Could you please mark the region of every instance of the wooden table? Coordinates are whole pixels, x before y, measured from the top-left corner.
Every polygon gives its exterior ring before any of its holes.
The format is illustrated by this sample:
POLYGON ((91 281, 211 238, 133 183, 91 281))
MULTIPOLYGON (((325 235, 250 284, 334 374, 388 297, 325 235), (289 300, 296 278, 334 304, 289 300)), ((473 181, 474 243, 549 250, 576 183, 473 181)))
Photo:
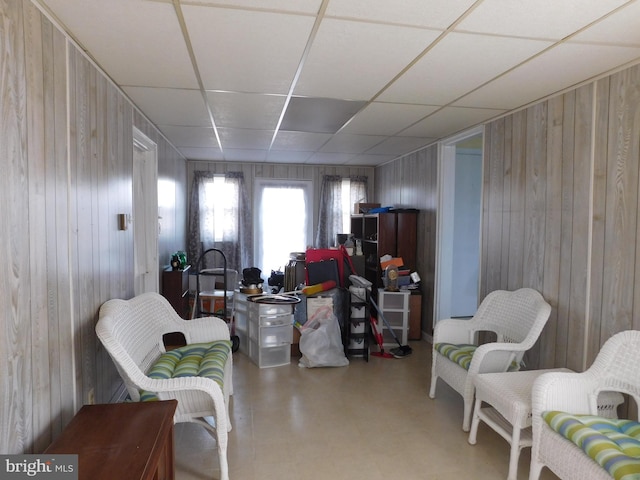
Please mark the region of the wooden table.
POLYGON ((84 405, 58 438, 46 449, 45 453, 66 454, 78 454, 78 480, 109 480, 118 479, 139 480, 174 480, 174 449, 173 418, 177 404, 176 399, 168 401, 91 405, 84 405))

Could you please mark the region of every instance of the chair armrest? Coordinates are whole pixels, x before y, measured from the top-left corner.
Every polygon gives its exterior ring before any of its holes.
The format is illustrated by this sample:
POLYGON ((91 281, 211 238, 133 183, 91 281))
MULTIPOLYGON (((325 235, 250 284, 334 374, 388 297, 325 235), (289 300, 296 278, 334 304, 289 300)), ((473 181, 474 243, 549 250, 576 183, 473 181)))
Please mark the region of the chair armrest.
POLYGON ((513 361, 520 361, 521 355, 527 350, 520 343, 496 342, 491 342, 479 346, 475 352, 468 370, 470 375, 482 373, 495 373, 504 372, 508 370, 513 361))
POLYGON ((475 335, 475 330, 472 320, 444 319, 437 322, 434 331, 433 340, 434 344, 443 342, 455 344, 469 344, 474 343, 475 335))
POLYGON ((181 324, 181 329, 188 344, 195 343, 202 343, 220 340, 230 340, 229 326, 223 319, 216 317, 204 317, 191 320, 183 320, 181 324))
MULTIPOLYGON (((164 379, 153 379, 146 376, 136 385, 140 390, 144 390, 155 393, 160 400, 173 399, 178 399, 180 405, 180 401, 189 401, 192 392, 201 392, 209 396, 214 405, 215 410, 219 412, 224 412, 226 408, 225 405, 224 394, 218 383, 211 379, 204 377, 197 377, 193 376, 164 379)), ((218 428, 227 430, 227 415, 216 415, 216 423, 218 428)))
POLYGON ((587 371, 582 373, 566 372, 551 372, 540 375, 534 383, 532 390, 532 409, 535 420, 543 411, 556 410, 577 414, 587 414, 598 415, 597 407, 598 387, 596 379, 587 371))

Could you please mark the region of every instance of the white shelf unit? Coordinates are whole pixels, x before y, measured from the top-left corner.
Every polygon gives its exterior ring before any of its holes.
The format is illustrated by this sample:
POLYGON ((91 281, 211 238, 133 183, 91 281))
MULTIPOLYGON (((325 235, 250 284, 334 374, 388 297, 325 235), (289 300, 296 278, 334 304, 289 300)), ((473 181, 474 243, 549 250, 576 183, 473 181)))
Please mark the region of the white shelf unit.
MULTIPOLYGON (((380 310, 400 341, 402 345, 406 345, 408 340, 409 322, 409 314, 410 310, 409 303, 410 292, 405 290, 394 292, 378 289, 378 298, 377 303, 380 310)), ((382 333, 384 347, 398 346, 392 334, 381 318, 380 314, 377 314, 377 321, 378 331, 382 333)))
POLYGON ((261 368, 272 367, 289 364, 291 355, 291 344, 293 340, 293 304, 270 304, 248 301, 248 353, 251 360, 261 368))
POLYGON ((346 327, 347 349, 347 354, 352 357, 363 357, 367 362, 369 357, 369 338, 371 334, 370 327, 369 293, 367 289, 359 287, 349 286, 350 298, 350 313, 349 320, 346 327))

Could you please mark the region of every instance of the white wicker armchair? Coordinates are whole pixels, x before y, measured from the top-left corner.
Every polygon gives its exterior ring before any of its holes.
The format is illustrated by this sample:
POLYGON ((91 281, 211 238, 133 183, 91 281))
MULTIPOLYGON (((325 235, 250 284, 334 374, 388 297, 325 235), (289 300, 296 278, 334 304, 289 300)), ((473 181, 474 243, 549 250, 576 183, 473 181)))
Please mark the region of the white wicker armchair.
POLYGON ((615 411, 611 416, 598 411, 598 395, 602 392, 617 392, 629 394, 640 406, 640 331, 624 331, 613 336, 606 341, 591 367, 583 373, 547 373, 540 376, 534 383, 532 391, 532 418, 533 440, 530 473, 530 480, 537 480, 545 465, 559 477, 566 480, 611 480, 611 475, 573 443, 550 428, 541 416, 542 412, 556 410, 573 414, 583 414, 615 417, 615 411))
POLYGON ((228 406, 229 398, 233 391, 232 378, 232 354, 228 356, 224 369, 224 389, 211 379, 198 376, 163 379, 152 379, 145 374, 165 350, 162 337, 165 333, 182 332, 188 344, 211 342, 230 339, 229 327, 224 320, 214 317, 208 317, 186 321, 180 318, 165 298, 156 293, 146 293, 127 300, 113 299, 104 303, 100 310, 96 331, 98 337, 114 362, 132 400, 139 401, 141 391, 153 392, 160 400, 177 399, 178 405, 174 418, 175 423, 192 422, 204 426, 216 438, 222 480, 228 480, 227 435, 231 428, 228 406))
POLYGON ((437 379, 441 379, 464 397, 463 431, 469 431, 475 391, 473 380, 476 374, 504 372, 512 368, 517 369, 525 352, 533 346, 543 329, 550 315, 551 307, 537 291, 529 288, 523 288, 512 292, 501 290, 494 291, 485 297, 474 316, 468 320, 448 319, 439 321, 434 328, 432 371, 429 397, 435 398, 437 379), (458 345, 467 344, 477 345, 478 333, 484 331, 495 332, 498 341, 481 345, 475 350, 467 369, 443 355, 437 349, 438 344, 445 343, 458 345))

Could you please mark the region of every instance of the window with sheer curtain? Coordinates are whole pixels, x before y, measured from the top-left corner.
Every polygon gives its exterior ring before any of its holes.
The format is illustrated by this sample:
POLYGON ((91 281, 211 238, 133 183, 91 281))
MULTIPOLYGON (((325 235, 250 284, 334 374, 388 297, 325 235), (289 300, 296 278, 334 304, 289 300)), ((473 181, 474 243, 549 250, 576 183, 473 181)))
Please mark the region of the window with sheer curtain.
MULTIPOLYGON (((188 256, 190 263, 195 264, 203 252, 211 248, 217 248, 223 252, 227 261, 227 267, 241 272, 244 267, 252 265, 251 242, 251 214, 247 202, 247 195, 243 174, 239 172, 230 172, 224 175, 196 171, 194 175, 189 212, 189 229, 188 256)), ((209 268, 222 266, 215 258, 208 255, 201 267, 209 268), (213 265, 208 263, 214 261, 213 265)))
POLYGON ((367 202, 367 176, 353 176, 345 178, 338 175, 325 175, 322 182, 318 225, 315 244, 316 248, 328 248, 336 245, 336 234, 341 233, 350 233, 350 216, 355 202, 367 202))

